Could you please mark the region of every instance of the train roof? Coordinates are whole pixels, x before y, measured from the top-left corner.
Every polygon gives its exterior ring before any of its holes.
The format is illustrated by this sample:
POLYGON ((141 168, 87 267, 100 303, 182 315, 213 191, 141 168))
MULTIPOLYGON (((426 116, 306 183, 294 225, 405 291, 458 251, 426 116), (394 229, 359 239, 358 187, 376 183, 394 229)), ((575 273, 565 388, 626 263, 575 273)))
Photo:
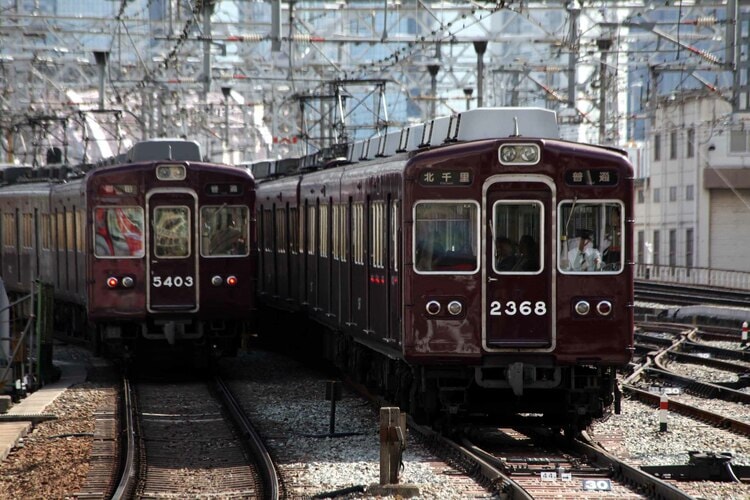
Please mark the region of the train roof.
POLYGON ((127 154, 127 162, 135 162, 161 160, 190 161, 202 161, 202 156, 200 146, 197 142, 185 140, 177 138, 154 138, 135 143, 130 149, 127 154))

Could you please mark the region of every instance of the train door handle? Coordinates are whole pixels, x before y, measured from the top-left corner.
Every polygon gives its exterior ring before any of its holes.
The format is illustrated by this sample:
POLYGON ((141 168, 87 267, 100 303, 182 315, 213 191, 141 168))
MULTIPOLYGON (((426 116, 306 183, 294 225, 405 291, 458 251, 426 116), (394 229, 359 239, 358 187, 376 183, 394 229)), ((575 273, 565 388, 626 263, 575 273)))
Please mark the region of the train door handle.
POLYGON ((487 280, 489 282, 494 282, 498 281, 498 278, 490 277, 488 277, 487 280))

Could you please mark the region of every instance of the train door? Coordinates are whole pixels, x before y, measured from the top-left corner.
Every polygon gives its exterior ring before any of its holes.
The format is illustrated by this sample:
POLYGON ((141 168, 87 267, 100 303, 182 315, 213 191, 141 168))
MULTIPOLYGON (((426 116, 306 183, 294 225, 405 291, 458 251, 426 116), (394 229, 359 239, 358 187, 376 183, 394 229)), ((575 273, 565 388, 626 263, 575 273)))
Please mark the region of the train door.
POLYGON ((554 301, 552 276, 555 265, 552 255, 554 215, 553 186, 546 177, 498 176, 488 180, 484 187, 485 243, 484 287, 483 342, 485 349, 492 350, 523 348, 547 350, 554 347, 554 301))
POLYGON ((196 228, 197 198, 194 192, 189 190, 157 190, 148 193, 146 199, 148 210, 148 246, 147 250, 149 283, 147 301, 149 312, 191 312, 198 310, 198 286, 196 282, 198 275, 196 228))

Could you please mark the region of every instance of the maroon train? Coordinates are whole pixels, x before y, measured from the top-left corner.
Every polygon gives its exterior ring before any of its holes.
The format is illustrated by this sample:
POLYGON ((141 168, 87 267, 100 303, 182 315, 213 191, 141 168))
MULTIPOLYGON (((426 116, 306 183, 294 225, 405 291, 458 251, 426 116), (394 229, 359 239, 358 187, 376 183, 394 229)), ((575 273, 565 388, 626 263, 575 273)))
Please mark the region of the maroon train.
MULTIPOLYGON (((293 174, 258 180, 259 303, 276 310, 292 310, 325 326, 320 343, 325 355, 366 383, 373 383, 409 411, 432 419, 443 413, 494 417, 531 412, 573 430, 606 412, 618 395, 615 371, 630 361, 633 347, 633 278, 632 257, 633 169, 623 151, 560 140, 554 113, 543 109, 494 108, 472 110, 348 147, 347 159, 329 163, 325 168, 301 168, 293 174)), ((276 328, 274 336, 288 335, 276 328)))
POLYGON ((56 328, 71 335, 85 335, 115 356, 131 357, 162 346, 195 354, 234 355, 254 309, 256 255, 254 249, 255 181, 246 169, 202 162, 198 144, 190 141, 160 139, 138 143, 125 156, 112 164, 96 166, 81 176, 42 180, 44 169, 14 168, 6 171, 5 183, 0 189, 0 231, 2 235, 1 268, 6 289, 12 294, 27 294, 35 279, 54 285, 56 328), (18 179, 8 183, 10 174, 18 179))

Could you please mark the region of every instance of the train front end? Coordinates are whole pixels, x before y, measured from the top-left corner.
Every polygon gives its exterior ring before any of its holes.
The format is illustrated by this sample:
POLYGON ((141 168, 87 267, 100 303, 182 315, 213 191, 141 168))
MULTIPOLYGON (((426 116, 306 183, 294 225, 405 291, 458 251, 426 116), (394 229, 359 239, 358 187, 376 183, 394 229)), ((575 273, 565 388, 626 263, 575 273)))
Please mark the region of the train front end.
POLYGON ((92 170, 87 179, 90 250, 89 254, 88 317, 96 327, 97 339, 113 353, 129 357, 151 351, 181 349, 194 354, 234 355, 254 310, 255 260, 253 253, 254 223, 254 180, 245 169, 197 162, 164 160, 132 163, 92 170))
POLYGON ((560 141, 550 112, 537 110, 520 121, 520 131, 502 139, 463 143, 418 154, 407 165, 404 190, 404 247, 412 264, 404 268, 404 357, 417 368, 423 407, 495 416, 530 412, 567 426, 580 427, 607 411, 617 394, 615 370, 630 361, 633 343, 632 207, 633 169, 624 154, 616 150, 560 141))

